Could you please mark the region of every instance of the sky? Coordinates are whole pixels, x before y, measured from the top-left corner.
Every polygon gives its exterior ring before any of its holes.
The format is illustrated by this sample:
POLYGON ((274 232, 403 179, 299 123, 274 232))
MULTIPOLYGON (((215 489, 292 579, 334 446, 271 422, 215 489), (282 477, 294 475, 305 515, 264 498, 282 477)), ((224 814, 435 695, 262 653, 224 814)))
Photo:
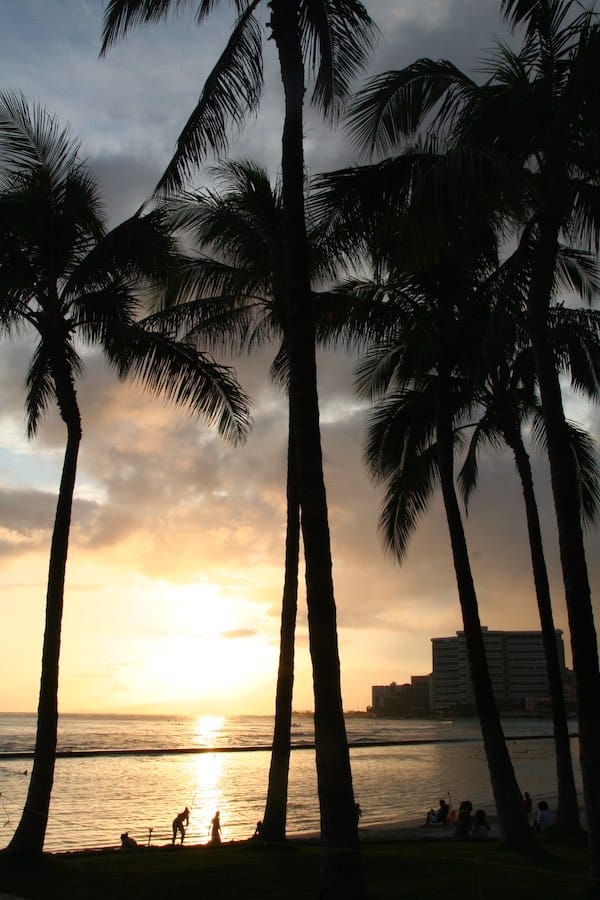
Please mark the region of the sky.
MULTIPOLYGON (((218 360, 234 365, 243 386, 253 399, 253 429, 243 447, 228 446, 201 421, 132 385, 119 381, 95 352, 85 352, 85 371, 77 386, 84 427, 68 561, 61 653, 59 704, 61 712, 271 714, 274 710, 285 533, 286 402, 268 381, 268 369, 275 350, 269 346, 250 358, 218 360)), ((2 0, 0 7, 0 85, 41 103, 81 141, 81 153, 99 180, 110 225, 133 213, 150 193, 173 152, 175 141, 230 30, 231 7, 198 28, 188 4, 177 19, 137 29, 99 60, 103 0, 2 0)), ((431 638, 453 634, 462 627, 443 507, 437 493, 400 566, 385 553, 376 525, 383 491, 371 482, 362 461, 368 410, 353 397, 354 359, 340 353, 320 353, 318 361, 322 439, 332 542, 344 709, 364 710, 371 701, 371 685, 403 682, 431 671, 431 638)), ((24 381, 32 346, 25 337, 0 348, 0 711, 34 711, 37 705, 49 545, 65 440, 64 427, 53 409, 32 441, 24 433, 24 381)), ((470 505, 466 528, 482 623, 492 629, 539 629, 520 491, 509 452, 496 452, 481 458, 479 488, 470 505)), ((368 73, 403 67, 419 57, 447 58, 474 73, 495 39, 506 38, 497 0, 367 0, 366 6, 381 30, 368 73)), ((230 157, 255 159, 275 177, 279 166, 281 97, 272 45, 268 43, 262 112, 241 133, 231 135, 230 157)), ((570 654, 547 465, 537 454, 532 455, 558 628, 564 629, 568 662, 570 654)), ((307 171, 312 174, 357 162, 343 129, 331 130, 307 114, 305 147, 307 171)), ((304 590, 300 585, 294 709, 313 708, 304 590)), ((567 414, 600 438, 598 410, 566 393, 567 414)), ((598 531, 587 534, 592 595, 600 594, 598 531)), ((194 185, 206 184, 207 170, 198 170, 194 185)))

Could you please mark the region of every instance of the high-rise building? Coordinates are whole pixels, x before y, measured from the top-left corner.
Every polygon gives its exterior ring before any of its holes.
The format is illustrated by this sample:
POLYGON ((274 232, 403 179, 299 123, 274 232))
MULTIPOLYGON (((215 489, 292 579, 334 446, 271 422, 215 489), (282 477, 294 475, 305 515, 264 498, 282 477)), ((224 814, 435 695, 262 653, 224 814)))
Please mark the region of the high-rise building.
MULTIPOLYGON (((494 693, 500 709, 536 712, 549 705, 550 700, 542 635, 540 631, 493 631, 483 628, 483 638, 494 693)), ((460 631, 453 637, 432 638, 433 666, 432 689, 432 710, 441 713, 452 710, 473 708, 475 703, 469 670, 464 632, 460 631)), ((563 684, 566 680, 564 649, 562 631, 556 630, 556 637, 563 684)))
POLYGON ((427 715, 431 707, 430 687, 431 675, 419 676, 412 675, 410 684, 397 685, 394 681, 390 685, 372 686, 372 705, 370 709, 372 715, 382 717, 427 715))

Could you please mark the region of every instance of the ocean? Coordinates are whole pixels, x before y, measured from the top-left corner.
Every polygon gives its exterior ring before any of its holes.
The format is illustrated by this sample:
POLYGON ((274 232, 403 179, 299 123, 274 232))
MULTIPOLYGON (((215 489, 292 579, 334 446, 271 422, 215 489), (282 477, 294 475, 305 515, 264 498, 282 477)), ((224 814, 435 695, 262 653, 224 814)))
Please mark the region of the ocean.
MULTIPOLYGON (((125 830, 141 844, 161 845, 171 840, 171 820, 188 805, 191 817, 185 840, 189 844, 208 842, 211 819, 219 809, 224 841, 248 838, 263 815, 267 786, 273 722, 272 716, 199 717, 70 715, 60 717, 57 762, 45 849, 55 851, 118 846, 125 830)), ((461 800, 470 799, 475 807, 493 811, 492 793, 477 720, 440 721, 375 719, 349 716, 346 721, 356 799, 363 811, 360 828, 402 821, 424 821, 427 810, 443 797, 456 807, 461 800)), ((19 820, 28 787, 31 759, 17 755, 32 752, 35 738, 35 715, 0 713, 0 812, 3 846, 7 844, 19 820)), ((535 800, 556 801, 556 781, 551 721, 537 719, 505 719, 505 733, 519 784, 535 800)), ((293 722, 288 811, 288 834, 316 832, 320 829, 311 715, 297 715, 293 722)), ((578 789, 581 793, 577 739, 571 738, 578 789)))

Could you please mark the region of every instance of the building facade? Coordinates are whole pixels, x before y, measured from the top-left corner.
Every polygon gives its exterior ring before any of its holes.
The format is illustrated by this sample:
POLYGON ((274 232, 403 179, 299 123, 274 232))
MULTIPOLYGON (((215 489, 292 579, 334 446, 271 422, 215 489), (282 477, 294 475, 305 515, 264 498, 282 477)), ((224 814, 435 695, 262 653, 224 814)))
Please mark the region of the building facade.
MULTIPOLYGON (((475 701, 469 669, 464 632, 460 631, 451 637, 432 638, 433 672, 429 675, 412 676, 410 683, 372 686, 372 706, 368 709, 372 715, 380 717, 463 714, 475 714, 475 701)), ((546 671, 546 661, 541 631, 491 631, 483 627, 483 638, 493 689, 499 709, 506 713, 536 715, 551 715, 550 695, 546 671)), ((567 709, 574 709, 574 696, 571 672, 565 668, 563 633, 557 629, 556 638, 567 709)))
POLYGON ((429 714, 431 707, 431 675, 411 676, 411 684, 398 685, 394 681, 389 685, 372 687, 372 705, 370 709, 371 714, 378 717, 417 716, 429 714))
MULTIPOLYGON (((550 698, 542 636, 540 631, 493 631, 483 628, 483 637, 493 689, 500 710, 539 712, 549 708, 550 698)), ((469 670, 464 632, 457 632, 454 637, 432 638, 433 669, 432 680, 432 711, 443 714, 448 711, 474 709, 475 702, 469 670)), ((556 637, 563 684, 567 681, 562 631, 556 630, 556 637)))

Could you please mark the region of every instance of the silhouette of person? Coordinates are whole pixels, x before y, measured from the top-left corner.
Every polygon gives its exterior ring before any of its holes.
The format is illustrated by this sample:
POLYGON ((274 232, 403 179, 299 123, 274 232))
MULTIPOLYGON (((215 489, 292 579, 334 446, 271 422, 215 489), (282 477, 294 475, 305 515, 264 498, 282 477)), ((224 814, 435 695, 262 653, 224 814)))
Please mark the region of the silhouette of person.
POLYGON ((485 840, 489 836, 490 826, 487 820, 485 811, 480 809, 475 812, 472 828, 471 837, 477 840, 485 840))
POLYGON ((462 801, 460 805, 455 824, 455 837, 460 838, 470 838, 473 823, 472 811, 473 807, 471 801, 462 801))
POLYGON ((362 817, 362 811, 361 807, 359 803, 355 803, 355 818, 357 826, 358 826, 360 818, 362 817))
POLYGON ((183 844, 185 833, 184 823, 189 826, 189 810, 187 805, 184 810, 175 817, 172 823, 172 828, 173 832, 172 843, 174 846, 178 830, 181 836, 180 842, 183 844))
POLYGON ((262 833, 263 823, 260 819, 256 825, 255 831, 253 835, 253 838, 257 839, 261 837, 262 833))
POLYGON ((211 822, 211 841, 213 844, 217 844, 221 842, 221 834, 220 815, 219 811, 216 811, 215 815, 211 822))
POLYGON ((537 811, 533 826, 533 831, 541 831, 555 823, 554 814, 549 809, 547 801, 543 800, 537 804, 537 811))
POLYGON ((129 836, 130 835, 126 832, 121 835, 121 848, 124 850, 137 849, 139 845, 135 839, 129 836))

